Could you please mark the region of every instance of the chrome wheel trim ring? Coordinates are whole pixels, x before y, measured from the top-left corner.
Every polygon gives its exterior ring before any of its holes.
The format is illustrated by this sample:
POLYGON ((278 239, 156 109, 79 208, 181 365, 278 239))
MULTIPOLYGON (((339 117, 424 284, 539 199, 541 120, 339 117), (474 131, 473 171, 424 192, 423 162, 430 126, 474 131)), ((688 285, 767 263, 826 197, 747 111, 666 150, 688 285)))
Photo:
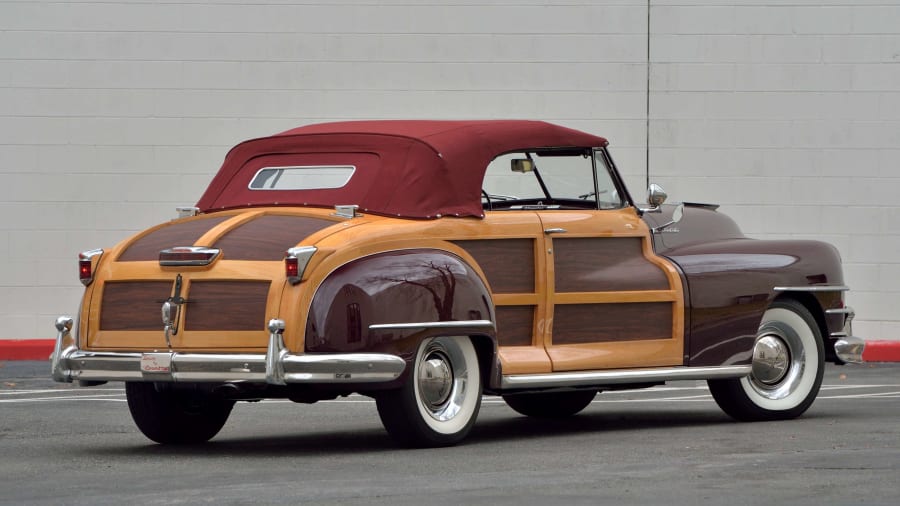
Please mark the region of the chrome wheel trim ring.
POLYGON ((439 337, 428 340, 421 346, 416 358, 413 383, 418 409, 424 422, 435 432, 443 434, 453 434, 465 428, 476 412, 481 397, 472 392, 477 389, 478 371, 477 355, 468 337, 439 337), (424 375, 423 368, 442 370, 445 364, 449 373, 449 391, 438 395, 426 394, 426 389, 434 387, 419 380, 424 375), (438 362, 428 362, 437 359, 438 362))
POLYGON ((790 353, 790 359, 787 371, 780 381, 771 385, 767 385, 751 374, 741 379, 742 386, 751 401, 762 409, 773 411, 782 411, 792 409, 804 402, 816 386, 820 359, 817 338, 809 323, 797 313, 789 309, 776 307, 766 311, 758 333, 759 336, 775 335, 784 342, 790 353))

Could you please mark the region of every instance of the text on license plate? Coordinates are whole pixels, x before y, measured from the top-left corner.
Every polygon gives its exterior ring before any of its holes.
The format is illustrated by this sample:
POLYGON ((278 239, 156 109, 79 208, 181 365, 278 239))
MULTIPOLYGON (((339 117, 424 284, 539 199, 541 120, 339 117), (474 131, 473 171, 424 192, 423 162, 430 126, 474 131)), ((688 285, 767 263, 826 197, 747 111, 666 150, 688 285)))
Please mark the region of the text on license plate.
POLYGON ((141 362, 141 371, 145 373, 167 373, 171 372, 172 353, 146 353, 142 355, 141 362))

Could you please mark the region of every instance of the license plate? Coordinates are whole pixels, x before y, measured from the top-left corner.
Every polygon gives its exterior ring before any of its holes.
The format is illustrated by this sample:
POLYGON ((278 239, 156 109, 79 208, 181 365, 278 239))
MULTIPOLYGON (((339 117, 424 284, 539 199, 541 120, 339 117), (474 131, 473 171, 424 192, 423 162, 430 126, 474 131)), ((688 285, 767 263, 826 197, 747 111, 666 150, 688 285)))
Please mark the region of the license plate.
POLYGON ((141 371, 144 373, 170 373, 171 371, 172 353, 146 353, 142 355, 141 362, 141 371))

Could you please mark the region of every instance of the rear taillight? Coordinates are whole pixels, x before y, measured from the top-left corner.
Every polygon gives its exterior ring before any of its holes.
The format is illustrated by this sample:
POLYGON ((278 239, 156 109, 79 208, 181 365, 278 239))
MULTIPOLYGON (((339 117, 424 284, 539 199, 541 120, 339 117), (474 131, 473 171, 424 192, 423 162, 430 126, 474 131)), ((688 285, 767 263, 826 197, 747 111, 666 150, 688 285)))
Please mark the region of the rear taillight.
POLYGON ((160 251, 159 256, 159 264, 162 266, 206 266, 212 263, 219 255, 221 251, 215 248, 195 247, 176 247, 160 251))
POLYGON ((95 267, 104 252, 102 249, 96 249, 94 250, 84 251, 79 254, 78 266, 79 270, 79 279, 85 286, 89 285, 93 280, 93 278, 95 267))
POLYGON ((317 250, 317 248, 312 246, 302 246, 287 250, 285 254, 285 273, 288 280, 291 284, 298 284, 301 280, 307 265, 310 259, 317 250))

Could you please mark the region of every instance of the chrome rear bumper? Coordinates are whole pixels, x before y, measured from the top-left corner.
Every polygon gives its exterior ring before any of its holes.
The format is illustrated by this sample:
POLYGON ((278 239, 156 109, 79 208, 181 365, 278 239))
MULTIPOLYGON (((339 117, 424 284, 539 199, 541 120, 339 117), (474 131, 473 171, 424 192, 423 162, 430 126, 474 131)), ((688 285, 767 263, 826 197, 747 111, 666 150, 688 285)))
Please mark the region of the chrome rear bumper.
POLYGON ((76 339, 66 346, 73 322, 71 317, 59 317, 56 322, 57 336, 55 347, 51 357, 52 378, 57 382, 90 381, 216 382, 223 383, 236 382, 265 383, 279 385, 298 383, 325 384, 386 382, 399 378, 407 363, 397 355, 369 353, 299 355, 290 353, 284 346, 283 337, 284 321, 272 319, 269 323, 270 336, 267 354, 221 354, 164 352, 93 352, 78 349, 76 339))

